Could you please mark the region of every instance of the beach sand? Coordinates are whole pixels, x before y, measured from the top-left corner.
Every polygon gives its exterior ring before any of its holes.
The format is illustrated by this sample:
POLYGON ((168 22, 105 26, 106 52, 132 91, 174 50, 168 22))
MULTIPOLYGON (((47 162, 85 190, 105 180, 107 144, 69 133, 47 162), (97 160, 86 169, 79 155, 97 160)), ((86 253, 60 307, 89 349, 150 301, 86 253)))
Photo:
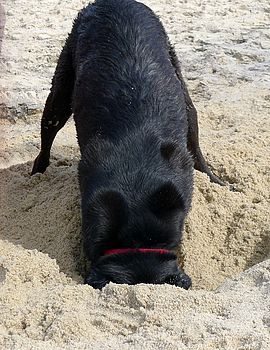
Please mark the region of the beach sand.
POLYGON ((201 147, 214 172, 229 185, 225 187, 210 183, 207 175, 196 172, 192 209, 186 221, 183 242, 178 252, 180 262, 193 281, 192 290, 187 291, 168 285, 159 286, 145 285, 130 286, 110 284, 100 292, 82 284, 80 273, 80 199, 77 178, 77 167, 79 156, 73 119, 59 133, 52 150, 51 164, 46 173, 29 177, 33 161, 39 150, 40 118, 60 50, 78 10, 88 2, 80 0, 50 0, 34 1, 18 0, 4 4, 6 20, 0 65, 0 125, 1 131, 0 174, 0 315, 0 348, 7 349, 200 349, 241 349, 268 350, 270 346, 270 186, 270 117, 270 5, 268 0, 254 2, 250 0, 229 2, 224 0, 156 1, 145 1, 160 17, 180 58, 182 70, 199 115, 201 147))

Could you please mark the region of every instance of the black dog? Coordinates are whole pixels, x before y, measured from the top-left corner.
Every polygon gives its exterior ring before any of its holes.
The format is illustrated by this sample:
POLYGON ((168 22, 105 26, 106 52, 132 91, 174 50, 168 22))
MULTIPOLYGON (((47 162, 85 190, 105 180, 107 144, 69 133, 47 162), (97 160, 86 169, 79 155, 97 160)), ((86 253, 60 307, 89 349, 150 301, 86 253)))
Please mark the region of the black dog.
POLYGON ((118 283, 168 283, 188 289, 191 283, 190 278, 178 268, 176 255, 172 251, 180 242, 184 221, 191 204, 193 181, 193 167, 207 173, 212 181, 222 183, 208 168, 199 147, 198 136, 197 114, 182 78, 177 58, 160 21, 147 6, 132 0, 98 0, 80 12, 60 56, 41 122, 41 151, 34 164, 32 174, 43 172, 49 164, 50 148, 57 133, 73 112, 82 157, 79 166, 79 176, 82 201, 82 224, 85 251, 92 264, 91 270, 85 281, 96 288, 101 288, 110 281, 118 283))

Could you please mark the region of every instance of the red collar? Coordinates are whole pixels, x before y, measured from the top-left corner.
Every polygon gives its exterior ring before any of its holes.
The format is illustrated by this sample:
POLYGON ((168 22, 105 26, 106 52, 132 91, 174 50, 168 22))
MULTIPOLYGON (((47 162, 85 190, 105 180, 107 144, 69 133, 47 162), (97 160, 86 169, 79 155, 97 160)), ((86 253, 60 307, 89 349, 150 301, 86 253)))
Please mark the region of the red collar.
POLYGON ((172 252, 166 249, 152 248, 119 248, 117 249, 110 249, 105 251, 103 255, 119 254, 133 252, 138 253, 142 253, 155 252, 161 254, 170 253, 172 252))

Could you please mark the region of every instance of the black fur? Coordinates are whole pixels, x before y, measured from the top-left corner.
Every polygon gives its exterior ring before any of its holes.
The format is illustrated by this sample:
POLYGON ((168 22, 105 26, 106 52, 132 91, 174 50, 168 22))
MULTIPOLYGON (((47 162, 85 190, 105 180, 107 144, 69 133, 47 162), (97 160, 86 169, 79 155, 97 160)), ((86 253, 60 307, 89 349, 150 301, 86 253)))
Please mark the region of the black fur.
POLYGON ((129 253, 127 254, 112 255, 107 257, 101 257, 91 270, 85 281, 95 288, 102 288, 111 281, 117 283, 124 283, 128 284, 143 283, 162 284, 166 283, 181 287, 185 289, 189 288, 191 284, 190 278, 177 267, 175 254, 171 253, 166 254, 144 253, 129 253))
POLYGON ((191 204, 193 181, 193 158, 197 168, 208 173, 213 181, 219 181, 209 170, 199 149, 197 115, 182 78, 176 55, 159 20, 149 8, 133 0, 98 0, 80 12, 60 56, 42 118, 41 131, 41 151, 35 162, 32 173, 44 172, 49 163, 50 149, 54 138, 73 111, 82 158, 79 165, 79 177, 82 200, 82 227, 85 251, 92 264, 91 270, 85 281, 96 288, 101 288, 110 281, 132 284, 141 283, 169 283, 188 289, 191 283, 189 277, 179 270, 175 253, 160 254, 155 252, 117 254, 106 256, 101 255, 108 248, 159 248, 174 249, 179 245, 184 221, 191 204))

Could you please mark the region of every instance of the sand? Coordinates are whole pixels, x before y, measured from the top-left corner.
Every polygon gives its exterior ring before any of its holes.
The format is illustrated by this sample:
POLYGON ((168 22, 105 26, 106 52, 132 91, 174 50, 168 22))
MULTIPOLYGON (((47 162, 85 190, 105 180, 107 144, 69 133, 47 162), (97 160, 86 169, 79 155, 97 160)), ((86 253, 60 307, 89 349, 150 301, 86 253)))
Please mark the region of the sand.
POLYGON ((93 290, 90 286, 75 284, 60 271, 56 261, 35 250, 29 251, 19 247, 15 248, 11 243, 3 242, 1 246, 1 253, 4 257, 1 263, 1 279, 5 281, 0 290, 1 306, 1 344, 3 349, 154 349, 253 349, 269 349, 269 320, 270 264, 266 261, 243 273, 237 278, 227 282, 215 292, 203 291, 186 291, 173 286, 136 285, 132 287, 110 284, 101 292, 93 290))
POLYGON ((183 244, 179 252, 179 260, 193 280, 193 290, 186 291, 170 286, 139 285, 130 287, 110 284, 101 293, 81 284, 80 267, 80 200, 77 179, 78 148, 72 119, 58 135, 52 153, 52 163, 45 174, 30 178, 29 173, 39 147, 39 121, 59 52, 76 13, 87 2, 79 0, 67 1, 41 0, 37 8, 35 0, 18 0, 5 3, 6 23, 0 63, 0 125, 1 129, 0 178, 1 195, 0 200, 0 348, 9 349, 247 349, 269 350, 270 346, 270 243, 269 192, 270 174, 269 158, 270 150, 270 26, 270 6, 268 0, 254 2, 250 0, 229 2, 224 0, 191 1, 143 1, 153 8, 162 20, 179 55, 188 86, 199 113, 201 144, 206 157, 213 169, 229 186, 223 187, 210 183, 206 175, 196 172, 192 209, 186 221, 183 244))

